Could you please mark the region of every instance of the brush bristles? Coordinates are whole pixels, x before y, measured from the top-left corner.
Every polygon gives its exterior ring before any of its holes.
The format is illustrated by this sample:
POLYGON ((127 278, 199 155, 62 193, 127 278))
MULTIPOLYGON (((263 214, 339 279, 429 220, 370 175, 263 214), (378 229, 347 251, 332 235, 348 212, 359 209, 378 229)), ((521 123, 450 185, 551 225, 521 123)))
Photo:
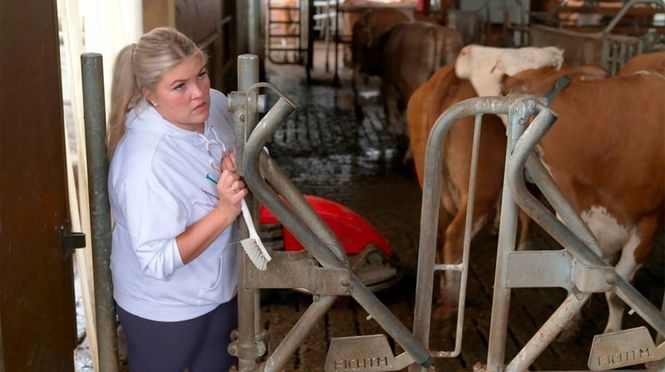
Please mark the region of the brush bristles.
POLYGON ((267 264, 271 259, 265 248, 261 249, 260 245, 253 239, 249 238, 241 241, 241 245, 246 254, 250 260, 258 270, 265 271, 267 268, 267 264))

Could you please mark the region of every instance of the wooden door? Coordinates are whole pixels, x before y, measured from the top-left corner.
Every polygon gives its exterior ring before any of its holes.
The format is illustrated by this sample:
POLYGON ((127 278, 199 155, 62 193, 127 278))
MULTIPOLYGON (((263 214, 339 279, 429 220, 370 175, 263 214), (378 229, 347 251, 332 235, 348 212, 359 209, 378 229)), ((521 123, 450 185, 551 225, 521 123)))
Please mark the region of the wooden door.
POLYGON ((47 371, 73 371, 73 352, 76 342, 76 332, 71 251, 64 250, 61 229, 67 227, 63 116, 56 7, 56 1, 25 0, 21 1, 2 1, 0 7, 0 247, 0 361, 0 369, 8 372, 47 371))

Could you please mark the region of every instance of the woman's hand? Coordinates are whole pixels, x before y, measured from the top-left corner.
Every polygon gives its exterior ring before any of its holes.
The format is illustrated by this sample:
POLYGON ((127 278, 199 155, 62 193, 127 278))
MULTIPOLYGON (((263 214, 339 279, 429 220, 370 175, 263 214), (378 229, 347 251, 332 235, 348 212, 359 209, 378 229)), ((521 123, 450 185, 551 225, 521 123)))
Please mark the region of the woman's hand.
MULTIPOLYGON (((201 219, 188 227, 181 234, 176 237, 176 241, 182 261, 186 263, 190 262, 200 255, 224 230, 231 226, 241 212, 241 201, 247 195, 248 191, 235 170, 235 154, 230 154, 223 158, 220 167, 222 171, 220 176, 216 183, 219 199, 217 207, 201 219)), ((214 182, 212 178, 210 180, 214 182)))
POLYGON ((221 170, 228 170, 234 172, 236 171, 236 156, 235 151, 224 155, 221 161, 221 170))
POLYGON ((218 180, 217 187, 219 198, 218 208, 224 211, 233 213, 234 217, 240 214, 241 208, 241 200, 247 195, 248 191, 243 181, 240 180, 240 176, 235 171, 235 153, 231 153, 223 158, 221 164, 222 173, 218 180))

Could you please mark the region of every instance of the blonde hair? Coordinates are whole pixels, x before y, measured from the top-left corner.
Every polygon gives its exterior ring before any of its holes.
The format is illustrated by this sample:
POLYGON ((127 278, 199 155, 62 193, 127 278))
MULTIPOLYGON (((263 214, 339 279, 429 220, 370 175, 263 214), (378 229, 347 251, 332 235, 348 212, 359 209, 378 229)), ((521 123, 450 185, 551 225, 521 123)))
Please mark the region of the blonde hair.
POLYGON ((166 73, 190 57, 201 57, 205 64, 206 56, 195 44, 191 39, 173 28, 161 27, 152 30, 141 37, 138 43, 128 45, 119 52, 115 61, 111 91, 111 106, 108 123, 108 133, 107 146, 109 158, 113 155, 117 144, 124 134, 126 115, 143 100, 142 88, 152 89, 166 73))

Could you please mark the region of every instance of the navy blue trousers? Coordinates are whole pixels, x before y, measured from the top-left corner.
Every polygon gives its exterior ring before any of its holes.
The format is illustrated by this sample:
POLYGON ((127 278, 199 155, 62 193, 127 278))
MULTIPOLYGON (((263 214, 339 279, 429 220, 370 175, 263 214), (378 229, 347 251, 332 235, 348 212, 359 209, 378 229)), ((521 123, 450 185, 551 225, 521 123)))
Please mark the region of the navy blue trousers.
POLYGON ((199 317, 190 320, 173 322, 164 322, 148 320, 129 313, 116 304, 117 312, 126 337, 128 352, 129 366, 130 372, 182 372, 186 367, 191 372, 227 372, 232 365, 237 364, 237 359, 228 354, 227 348, 230 342, 230 332, 237 327, 237 300, 235 299, 220 305, 212 311, 199 317))

